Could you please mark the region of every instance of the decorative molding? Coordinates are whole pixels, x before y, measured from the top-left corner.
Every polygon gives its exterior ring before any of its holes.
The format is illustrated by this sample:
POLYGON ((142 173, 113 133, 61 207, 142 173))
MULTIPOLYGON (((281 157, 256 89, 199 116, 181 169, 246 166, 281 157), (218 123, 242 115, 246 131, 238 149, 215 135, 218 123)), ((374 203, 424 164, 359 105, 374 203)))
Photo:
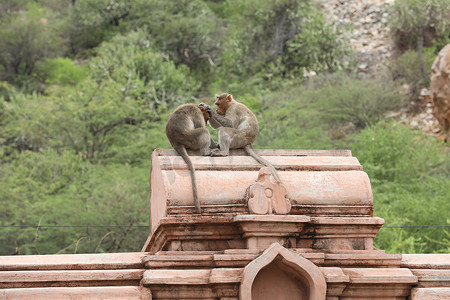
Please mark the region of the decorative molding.
MULTIPOLYGON (((276 242, 264 251, 262 255, 255 259, 244 268, 239 297, 240 300, 252 300, 252 290, 255 280, 262 269, 272 264, 279 256, 280 258, 279 263, 283 265, 284 270, 289 269, 292 274, 291 276, 301 278, 300 280, 305 287, 304 288, 308 300, 325 300, 327 288, 327 285, 324 277, 320 269, 313 263, 297 254, 290 251, 276 242)), ((296 295, 291 295, 294 300, 296 295)))
POLYGON ((259 170, 257 181, 249 187, 248 194, 248 205, 250 213, 259 215, 270 214, 288 214, 291 209, 291 203, 287 196, 287 188, 280 182, 275 182, 271 180, 271 171, 269 167, 264 167, 259 170))

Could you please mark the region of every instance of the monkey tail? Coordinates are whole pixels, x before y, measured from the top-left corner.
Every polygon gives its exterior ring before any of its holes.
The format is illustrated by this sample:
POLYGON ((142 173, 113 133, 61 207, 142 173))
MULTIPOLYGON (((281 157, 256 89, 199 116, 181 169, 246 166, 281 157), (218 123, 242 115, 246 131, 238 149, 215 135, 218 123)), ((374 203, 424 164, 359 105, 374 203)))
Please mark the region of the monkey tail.
POLYGON ((179 155, 181 156, 188 166, 190 171, 192 183, 193 193, 195 206, 197 209, 198 213, 202 214, 201 213, 201 208, 200 203, 198 197, 196 181, 195 173, 195 169, 192 163, 190 158, 187 153, 186 149, 184 145, 175 148, 179 155))
POLYGON ((264 159, 256 153, 250 144, 244 147, 245 152, 252 157, 261 164, 262 164, 270 168, 273 176, 277 182, 281 182, 281 181, 276 170, 273 166, 273 165, 268 162, 268 161, 264 159))

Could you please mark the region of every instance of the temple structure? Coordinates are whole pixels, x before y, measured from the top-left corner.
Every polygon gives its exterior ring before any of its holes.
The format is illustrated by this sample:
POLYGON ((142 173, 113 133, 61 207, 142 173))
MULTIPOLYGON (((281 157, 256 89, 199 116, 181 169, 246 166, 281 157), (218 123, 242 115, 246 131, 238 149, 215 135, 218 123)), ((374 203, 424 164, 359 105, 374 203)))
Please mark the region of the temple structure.
POLYGON ((195 152, 190 152, 196 171, 199 197, 203 214, 196 213, 189 172, 185 163, 173 150, 155 150, 152 155, 150 210, 150 235, 141 252, 132 253, 25 256, 0 256, 0 299, 216 299, 227 300, 306 299, 310 300, 379 299, 450 299, 450 254, 387 254, 382 250, 374 250, 372 242, 385 220, 373 216, 373 199, 369 178, 356 158, 348 151, 263 150, 256 151, 277 168, 281 182, 275 182, 268 168, 263 167, 240 150, 234 150, 229 157, 204 157, 195 152))

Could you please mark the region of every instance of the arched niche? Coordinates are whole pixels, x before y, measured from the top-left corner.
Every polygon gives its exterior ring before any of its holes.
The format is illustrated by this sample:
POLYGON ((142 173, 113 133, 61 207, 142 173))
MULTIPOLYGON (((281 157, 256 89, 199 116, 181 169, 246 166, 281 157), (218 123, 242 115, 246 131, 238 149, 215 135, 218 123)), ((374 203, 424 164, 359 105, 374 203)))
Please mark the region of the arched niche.
POLYGON ((324 300, 326 296, 326 283, 323 275, 319 268, 309 261, 283 247, 279 243, 274 243, 260 256, 245 267, 240 288, 240 300, 267 300, 271 299, 284 300, 324 300))

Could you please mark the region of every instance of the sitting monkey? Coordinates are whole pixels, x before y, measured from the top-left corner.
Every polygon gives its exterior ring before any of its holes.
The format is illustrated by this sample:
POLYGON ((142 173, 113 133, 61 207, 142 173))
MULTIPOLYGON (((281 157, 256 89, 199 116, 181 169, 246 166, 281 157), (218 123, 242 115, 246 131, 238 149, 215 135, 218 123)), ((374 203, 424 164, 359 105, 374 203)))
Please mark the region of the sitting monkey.
POLYGON ((203 107, 210 115, 209 124, 215 129, 219 128, 219 149, 212 149, 211 156, 229 156, 229 149, 234 149, 243 148, 247 154, 251 156, 260 163, 270 168, 276 181, 280 182, 279 177, 274 167, 266 160, 253 151, 252 144, 258 135, 259 127, 257 118, 252 111, 243 104, 234 100, 231 94, 225 93, 214 96, 217 108, 215 113, 207 104, 200 103, 198 107, 203 107))
POLYGON ((193 165, 187 153, 186 149, 200 150, 201 155, 208 156, 213 154, 209 146, 216 147, 216 143, 212 139, 206 125, 210 117, 210 115, 205 108, 194 104, 185 104, 179 106, 169 117, 166 126, 166 135, 169 141, 178 154, 180 155, 189 167, 192 182, 194 201, 195 205, 199 213, 201 213, 201 209, 198 197, 194 166, 193 165))

